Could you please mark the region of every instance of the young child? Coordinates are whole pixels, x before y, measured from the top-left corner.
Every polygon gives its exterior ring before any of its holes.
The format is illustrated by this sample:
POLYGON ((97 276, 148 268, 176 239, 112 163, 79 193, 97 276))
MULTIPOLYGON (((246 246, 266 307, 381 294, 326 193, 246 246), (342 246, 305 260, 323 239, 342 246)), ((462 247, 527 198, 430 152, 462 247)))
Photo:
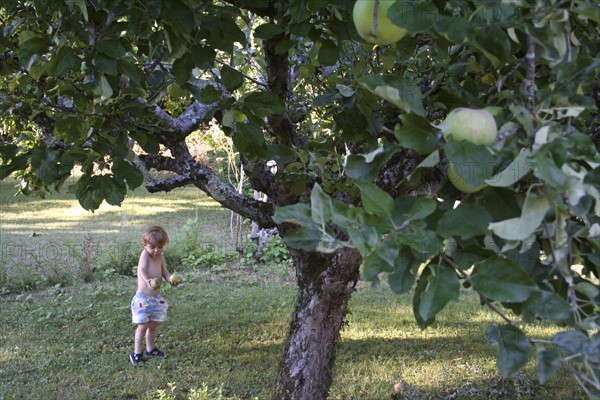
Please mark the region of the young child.
POLYGON ((180 282, 171 279, 171 275, 167 269, 163 253, 163 248, 170 241, 166 232, 161 226, 153 226, 146 229, 143 235, 143 250, 140 255, 137 271, 137 291, 131 302, 132 322, 137 325, 134 342, 134 350, 129 357, 132 364, 137 365, 143 361, 142 353, 143 339, 146 338, 146 349, 144 356, 149 357, 155 356, 162 357, 166 355, 155 346, 156 332, 158 324, 167 320, 168 303, 160 294, 160 285, 163 278, 175 287, 180 282))

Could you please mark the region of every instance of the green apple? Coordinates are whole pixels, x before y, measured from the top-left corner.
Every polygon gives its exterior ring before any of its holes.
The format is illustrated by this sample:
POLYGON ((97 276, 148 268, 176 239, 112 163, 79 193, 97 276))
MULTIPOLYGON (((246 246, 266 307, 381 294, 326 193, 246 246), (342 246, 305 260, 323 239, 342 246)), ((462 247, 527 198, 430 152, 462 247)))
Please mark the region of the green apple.
POLYGON ((177 285, 181 282, 181 278, 179 274, 175 272, 176 273, 172 273, 170 277, 170 280, 173 285, 177 285))
POLYGON ((443 122, 437 126, 441 130, 443 135, 446 139, 451 135, 455 141, 459 141, 466 140, 473 143, 488 146, 493 143, 497 135, 497 126, 494 118, 490 112, 484 109, 458 108, 451 111, 443 122))
POLYGON ((372 31, 373 27, 375 4, 375 0, 357 0, 353 9, 353 20, 358 33, 365 41, 382 46, 391 44, 403 38, 406 34, 407 30, 394 24, 387 16, 387 12, 390 6, 395 3, 395 0, 380 0, 377 12, 377 24, 374 33, 372 31))
POLYGON ((152 289, 157 290, 160 288, 160 284, 158 280, 156 279, 150 279, 150 285, 152 289))
POLYGON ((480 172, 480 171, 469 168, 463 171, 457 171, 453 163, 449 163, 447 171, 448 177, 453 186, 459 190, 465 193, 473 193, 478 191, 482 189, 488 185, 484 183, 479 186, 472 186, 466 178, 470 174, 475 174, 480 172))
POLYGON ((182 86, 175 82, 174 82, 167 86, 167 92, 172 96, 175 98, 180 98, 188 95, 189 94, 187 90, 182 87, 182 86))

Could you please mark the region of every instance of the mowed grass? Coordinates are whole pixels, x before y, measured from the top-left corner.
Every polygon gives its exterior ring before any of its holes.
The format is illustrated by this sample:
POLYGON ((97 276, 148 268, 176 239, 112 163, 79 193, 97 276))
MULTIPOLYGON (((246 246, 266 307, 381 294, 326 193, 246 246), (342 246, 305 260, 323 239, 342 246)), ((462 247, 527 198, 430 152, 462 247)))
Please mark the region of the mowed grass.
MULTIPOLYGON (((135 289, 135 278, 97 272, 92 283, 79 279, 80 258, 61 253, 60 247, 80 249, 86 237, 109 248, 119 241, 138 243, 142 229, 149 224, 163 224, 175 238, 191 218, 198 222, 206 240, 223 244, 228 242, 229 213, 195 189, 179 189, 168 194, 149 195, 141 189, 130 195, 121 208, 104 206, 94 214, 83 211, 72 197, 64 193, 44 199, 16 198, 10 195, 11 182, 0 182, 1 273, 14 280, 32 271, 42 280, 33 290, 0 294, 0 399, 160 399, 162 390, 173 398, 187 398, 190 390, 205 385, 235 399, 267 399, 275 377, 294 300, 293 272, 285 266, 257 266, 231 265, 230 269, 184 271, 184 283, 178 288, 165 287, 163 294, 170 302, 169 321, 161 326, 157 344, 169 355, 165 360, 153 360, 134 368, 127 359, 133 345, 134 326, 130 322, 129 303, 135 289), (56 273, 68 274, 70 280, 51 278, 56 273), (60 271, 52 271, 53 264, 60 264, 60 271)), ((384 284, 376 288, 361 282, 351 301, 347 324, 343 329, 330 399, 390 399, 396 386, 397 399, 584 399, 574 379, 563 370, 543 386, 537 383, 534 358, 521 374, 503 380, 495 370, 495 349, 486 343, 484 335, 487 325, 500 321, 479 305, 475 295, 462 293, 460 302, 449 305, 431 328, 421 331, 413 320, 411 294, 397 296, 384 284)), ((535 338, 552 337, 557 328, 536 324, 523 328, 535 338)))

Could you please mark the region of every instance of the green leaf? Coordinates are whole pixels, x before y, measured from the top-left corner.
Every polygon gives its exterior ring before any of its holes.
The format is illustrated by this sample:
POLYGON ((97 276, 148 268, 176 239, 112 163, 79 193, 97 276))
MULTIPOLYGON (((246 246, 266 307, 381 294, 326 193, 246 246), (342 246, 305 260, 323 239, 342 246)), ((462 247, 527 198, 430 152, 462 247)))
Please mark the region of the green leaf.
POLYGON ((207 46, 197 45, 193 45, 190 50, 190 53, 192 57, 193 63, 197 68, 212 68, 216 55, 216 51, 212 48, 207 46))
POLYGON ((293 204, 293 205, 278 207, 276 209, 273 219, 277 224, 281 224, 285 222, 297 224, 303 226, 310 226, 314 225, 311 213, 311 209, 309 205, 303 203, 293 204))
POLYGON ((88 21, 88 17, 87 6, 85 0, 74 0, 73 2, 80 10, 85 21, 88 21))
POLYGON ((32 59, 34 55, 45 51, 49 43, 48 36, 41 35, 41 34, 26 30, 20 33, 19 38, 18 56, 19 64, 24 68, 29 69, 31 66, 32 59))
MULTIPOLYGON (((222 93, 216 88, 212 85, 209 84, 200 90, 199 96, 198 94, 192 90, 193 96, 200 102, 204 104, 211 104, 216 102, 221 99, 222 93)), ((191 87, 189 85, 185 87, 191 87)))
POLYGON ((239 88, 243 85, 244 81, 244 77, 243 77, 242 73, 231 67, 224 65, 220 71, 222 80, 225 86, 229 91, 233 91, 239 88))
POLYGON ((330 197, 324 192, 319 184, 315 183, 311 192, 311 204, 312 220, 319 226, 325 226, 328 221, 331 220, 332 214, 332 202, 330 197))
POLYGON ((111 38, 100 38, 96 44, 95 48, 97 51, 115 59, 121 59, 125 57, 127 51, 124 47, 119 40, 115 40, 111 38))
POLYGON ((84 125, 82 121, 74 115, 68 114, 58 114, 56 119, 55 128, 57 132, 63 140, 67 143, 71 143, 82 137, 84 130, 84 125))
POLYGON ((53 150, 41 147, 37 147, 33 149, 31 159, 31 165, 37 177, 41 180, 47 183, 53 183, 57 179, 56 160, 57 152, 53 150))
POLYGON ((141 171, 140 171, 132 164, 128 161, 123 159, 116 159, 114 163, 112 170, 116 182, 122 185, 126 183, 130 190, 132 190, 142 185, 144 181, 144 177, 141 171))
POLYGON ((101 188, 104 182, 102 176, 90 176, 85 174, 81 176, 76 185, 76 196, 81 206, 88 211, 93 211, 99 208, 104 199, 101 188))
POLYGON ((390 6, 387 12, 388 18, 397 25, 405 29, 412 35, 424 32, 432 28, 435 22, 439 17, 437 9, 433 3, 429 2, 414 4, 410 2, 396 2, 390 6))
POLYGON ((160 145, 157 139, 152 136, 146 134, 141 132, 130 132, 131 135, 144 151, 151 154, 157 154, 160 149, 160 145))
POLYGON ((504 170, 484 181, 489 185, 495 187, 508 187, 517 182, 530 172, 535 169, 535 164, 529 160, 531 153, 528 149, 522 148, 518 155, 511 164, 507 166, 504 170))
POLYGON ((458 176, 472 187, 479 187, 484 184, 486 179, 492 176, 496 165, 494 157, 486 146, 472 143, 468 141, 456 141, 450 136, 444 148, 444 151, 448 159, 449 164, 453 166, 458 176))
POLYGON ((280 34, 285 32, 284 28, 278 25, 271 23, 265 23, 255 28, 254 33, 254 37, 262 39, 270 39, 280 34))
MULTIPOLYGON (((192 54, 186 52, 179 58, 173 63, 172 73, 175 75, 175 82, 180 85, 184 85, 191 77, 192 71, 195 66, 192 54)), ((211 87, 211 85, 207 85, 211 87)))
POLYGON ((469 43, 481 50, 486 57, 492 62, 494 66, 498 68, 510 59, 511 55, 511 48, 510 39, 503 28, 492 25, 481 29, 477 30, 473 38, 469 43))
POLYGON ((435 316, 452 300, 457 300, 459 295, 460 283, 456 275, 452 269, 442 264, 434 266, 429 265, 423 272, 418 282, 413 299, 413 312, 417 321, 421 328, 425 328, 430 325, 435 321, 435 316))
POLYGON ((291 247, 303 249, 309 251, 314 251, 328 254, 333 252, 343 246, 342 242, 334 238, 333 233, 329 231, 324 234, 321 230, 314 227, 310 228, 304 227, 300 227, 299 229, 289 232, 285 235, 284 240, 291 247))
POLYGON ((551 205, 549 199, 544 195, 537 195, 532 192, 529 192, 522 209, 521 217, 513 218, 499 222, 489 223, 489 228, 495 234, 503 239, 512 240, 525 240, 530 236, 538 229, 551 205))
POLYGON ((561 348, 565 352, 567 356, 573 356, 578 355, 583 352, 585 347, 588 342, 588 336, 584 333, 580 331, 576 330, 561 332, 557 334, 552 338, 552 342, 561 348))
POLYGON ((362 204, 366 212, 375 215, 391 218, 394 205, 394 200, 389 194, 374 184, 367 182, 357 182, 357 186, 360 187, 362 204))
POLYGON ((446 211, 443 216, 439 219, 437 227, 437 233, 441 236, 447 238, 458 236, 463 239, 467 239, 478 236, 482 236, 488 233, 488 225, 493 219, 484 207, 466 203, 461 203, 457 208, 446 211))
POLYGON ((339 49, 336 44, 332 41, 328 40, 322 40, 318 55, 318 59, 319 63, 325 66, 331 66, 335 65, 338 61, 339 57, 339 49))
POLYGON ((363 276, 366 281, 375 281, 380 273, 393 271, 394 264, 398 256, 398 249, 386 243, 379 242, 376 247, 363 261, 363 276))
POLYGON ((537 356, 537 365, 536 369, 540 384, 545 384, 548 380, 551 375, 553 375, 560 364, 560 353, 555 347, 547 348, 539 343, 537 346, 536 344, 537 356))
POLYGON ((561 323, 566 322, 568 318, 573 314, 570 305, 563 298, 559 297, 556 293, 545 290, 532 294, 525 304, 521 312, 524 319, 532 320, 535 318, 539 318, 561 323))
POLYGON ((233 141, 238 151, 245 153, 256 154, 260 153, 265 143, 265 139, 263 133, 263 131, 261 127, 249 122, 250 123, 241 123, 237 125, 237 131, 233 137, 233 141))
POLYGON ((415 113, 424 117, 425 113, 423 105, 421 92, 417 85, 412 81, 408 79, 399 77, 395 75, 386 75, 384 76, 367 74, 360 77, 358 80, 359 85, 376 95, 388 101, 407 113, 415 113))
POLYGON ((437 131, 429 122, 426 118, 415 114, 404 114, 400 116, 401 124, 396 125, 394 133, 401 146, 413 149, 420 154, 429 154, 438 149, 439 145, 437 139, 437 131))
POLYGON ((102 176, 101 186, 102 196, 108 204, 115 206, 120 206, 123 201, 124 201, 126 192, 126 187, 123 185, 119 185, 111 176, 107 175, 102 176))
POLYGON ((277 144, 272 144, 268 146, 268 157, 276 162, 277 164, 282 165, 287 164, 293 161, 297 158, 297 154, 289 146, 277 144))
POLYGON ((496 361, 496 365, 498 370, 503 377, 508 377, 517 372, 525 366, 529 359, 532 347, 531 343, 523 331, 513 325, 490 325, 486 332, 486 338, 489 343, 497 346, 496 361))
POLYGON ((132 86, 142 88, 146 87, 145 75, 142 69, 136 65, 126 60, 118 60, 117 66, 119 70, 127 76, 132 86))
POLYGON ((275 94, 272 92, 267 91, 263 92, 252 92, 244 96, 243 97, 240 106, 242 111, 248 115, 254 114, 261 118, 275 114, 281 114, 285 113, 286 109, 285 103, 275 94))
POLYGON ((372 181, 378 174, 382 166, 397 152, 398 148, 391 146, 393 147, 380 147, 370 153, 362 155, 349 155, 345 160, 345 174, 351 178, 366 182, 372 181))
POLYGON ((419 197, 415 201, 410 208, 403 216, 407 221, 413 221, 423 219, 427 217, 433 213, 437 208, 437 202, 433 199, 425 197, 419 197))
POLYGON ((493 256, 477 264, 475 272, 472 277, 473 288, 490 299, 501 302, 508 302, 515 303, 525 301, 532 294, 539 290, 527 272, 518 264, 508 259, 493 256))
POLYGON ((53 55, 47 64, 46 68, 49 74, 56 76, 63 76, 68 73, 75 69, 77 69, 80 63, 79 59, 75 53, 70 47, 66 46, 61 46, 57 53, 53 55))
POLYGON ((113 90, 108 81, 104 75, 105 74, 100 74, 99 79, 97 84, 94 88, 93 90, 94 94, 100 96, 103 100, 111 98, 113 94, 113 90))
POLYGON ((473 25, 471 21, 465 17, 451 16, 440 16, 435 20, 434 27, 437 32, 448 40, 457 44, 464 44, 471 35, 473 29, 473 25))
POLYGON ((392 273, 388 274, 388 282, 392 290, 397 294, 402 294, 411 290, 416 278, 411 271, 411 267, 419 264, 408 247, 403 247, 399 252, 398 257, 394 265, 394 269, 392 273))
POLYGON ((428 229, 425 221, 420 220, 418 221, 413 221, 407 228, 403 230, 396 236, 396 240, 400 243, 409 247, 413 250, 413 255, 419 260, 423 262, 428 260, 439 253, 443 246, 439 238, 436 233, 428 229))
POLYGON ((163 0, 162 3, 160 16, 175 30, 186 34, 190 33, 195 27, 194 12, 187 4, 180 0, 163 0))

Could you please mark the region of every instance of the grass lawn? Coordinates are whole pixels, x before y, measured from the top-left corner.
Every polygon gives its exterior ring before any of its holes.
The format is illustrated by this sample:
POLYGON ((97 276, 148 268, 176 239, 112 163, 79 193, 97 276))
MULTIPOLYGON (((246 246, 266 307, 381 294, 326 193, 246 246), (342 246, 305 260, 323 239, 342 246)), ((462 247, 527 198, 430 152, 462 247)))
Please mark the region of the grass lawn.
MULTIPOLYGON (((184 281, 178 288, 165 288, 163 292, 170 303, 169 321, 159 328, 158 346, 169 355, 165 360, 153 360, 134 368, 127 357, 133 346, 134 327, 130 321, 129 303, 135 289, 135 278, 100 269, 96 264, 120 250, 119 243, 131 243, 138 254, 139 237, 146 224, 165 225, 172 238, 171 248, 184 236, 186 227, 196 226, 204 241, 223 245, 229 241, 229 213, 194 189, 179 189, 169 193, 150 196, 140 189, 127 198, 122 208, 104 206, 93 214, 83 211, 71 197, 63 193, 45 199, 12 197, 11 181, 0 182, 0 399, 134 399, 171 398, 225 399, 267 399, 275 375, 295 295, 292 273, 287 266, 238 264, 210 269, 182 269, 184 281)), ((570 375, 562 371, 542 387, 536 380, 534 358, 522 373, 505 380, 498 376, 495 367, 495 349, 486 343, 483 335, 488 324, 499 321, 479 305, 475 296, 466 292, 442 312, 434 326, 422 332, 413 320, 411 295, 395 296, 384 284, 377 288, 361 283, 350 304, 350 312, 342 336, 330 399, 390 399, 396 385, 400 389, 399 399, 584 399, 582 392, 570 375)), ((540 324, 523 327, 534 337, 550 337, 557 329, 540 324)))

